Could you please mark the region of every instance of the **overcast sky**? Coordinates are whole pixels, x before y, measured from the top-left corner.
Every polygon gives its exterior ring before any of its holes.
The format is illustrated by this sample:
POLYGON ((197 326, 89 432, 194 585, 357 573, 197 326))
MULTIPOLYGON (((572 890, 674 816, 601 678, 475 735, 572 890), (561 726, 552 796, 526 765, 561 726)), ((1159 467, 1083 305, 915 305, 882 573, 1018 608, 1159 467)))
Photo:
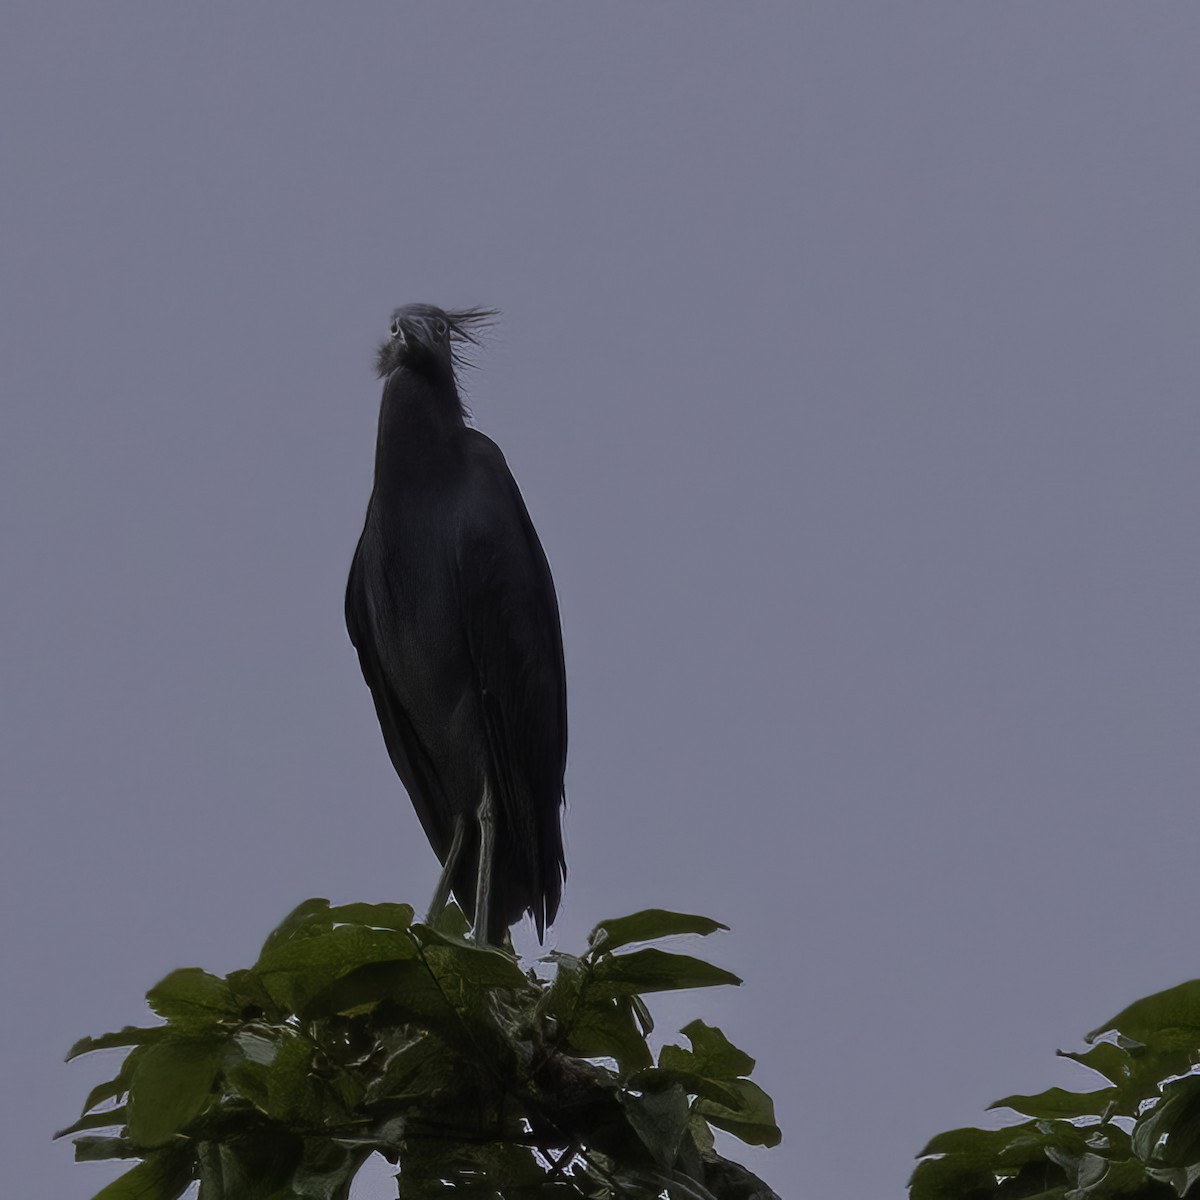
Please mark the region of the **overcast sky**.
MULTIPOLYGON (((342 619, 342 588, 368 496, 379 388, 370 365, 395 304, 499 305, 505 320, 468 381, 476 421, 507 453, 553 566, 563 610, 571 715, 566 902, 551 939, 573 950, 596 920, 653 904, 711 914, 734 928, 703 948, 747 980, 739 991, 687 994, 654 1008, 665 1033, 701 1014, 756 1056, 786 1136, 780 1149, 743 1156, 789 1200, 900 1197, 913 1155, 935 1131, 980 1120, 996 1096, 1080 1080, 1052 1056, 1135 997, 1197 975, 1200 580, 1197 570, 1200 10, 1181 4, 923 2, 103 5, 11 1, 0 46, 3 125, 0 515, 5 584, 2 655, 5 1190, 83 1200, 114 1174, 48 1142, 113 1062, 61 1065, 74 1038, 144 1019, 143 992, 176 965, 247 966, 269 928, 303 897, 427 902, 438 868, 390 766, 342 619)), ((355 1190, 360 1200, 393 1194, 378 1169, 355 1190)))

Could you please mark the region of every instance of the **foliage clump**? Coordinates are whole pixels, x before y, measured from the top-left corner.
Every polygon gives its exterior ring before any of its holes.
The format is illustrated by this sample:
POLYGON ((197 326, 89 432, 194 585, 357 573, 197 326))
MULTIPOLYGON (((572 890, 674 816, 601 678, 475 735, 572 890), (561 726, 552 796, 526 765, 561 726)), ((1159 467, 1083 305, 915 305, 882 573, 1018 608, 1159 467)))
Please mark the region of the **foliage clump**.
POLYGON ((1092 1091, 1074 1092, 1055 1087, 1034 1095, 1010 1095, 990 1107, 1011 1110, 1030 1119, 999 1130, 964 1128, 942 1133, 926 1146, 910 1182, 910 1200, 1168 1200, 1200 1198, 1200 1008, 1200 980, 1193 980, 1137 1001, 1087 1036, 1089 1048, 1082 1052, 1058 1052, 1102 1077, 1106 1084, 1092 1091))
POLYGON ((466 938, 466 922, 452 905, 434 925, 414 923, 412 907, 400 904, 331 904, 316 898, 302 904, 269 936, 255 965, 222 978, 193 967, 174 971, 148 992, 147 1001, 163 1023, 80 1040, 67 1057, 111 1047, 132 1047, 115 1078, 92 1089, 80 1120, 59 1135, 73 1134, 77 1160, 124 1158, 142 1160, 97 1195, 96 1200, 175 1200, 197 1179, 202 1200, 345 1200, 358 1168, 375 1151, 396 1165, 399 1200, 460 1196, 488 1200, 561 1200, 667 1196, 675 1200, 779 1200, 764 1183, 714 1150, 712 1128, 724 1129, 748 1144, 775 1145, 780 1139, 770 1098, 748 1078, 755 1062, 715 1028, 695 1020, 682 1030, 691 1045, 664 1045, 655 1063, 646 1039, 652 1024, 642 996, 655 992, 741 982, 734 975, 698 958, 638 944, 677 934, 709 934, 723 925, 703 917, 652 909, 596 925, 583 955, 549 954, 550 978, 525 970, 511 950, 480 946, 466 938))

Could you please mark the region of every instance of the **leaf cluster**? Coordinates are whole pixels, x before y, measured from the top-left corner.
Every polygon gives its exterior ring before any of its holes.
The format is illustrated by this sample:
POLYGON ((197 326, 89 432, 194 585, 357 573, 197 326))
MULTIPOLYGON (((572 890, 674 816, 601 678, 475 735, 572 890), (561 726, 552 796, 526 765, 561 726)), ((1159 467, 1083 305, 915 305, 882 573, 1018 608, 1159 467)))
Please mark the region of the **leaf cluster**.
POLYGON ((937 1136, 926 1146, 910 1182, 910 1200, 1169 1200, 1200 1197, 1200 980, 1193 980, 1136 1002, 1087 1036, 1087 1051, 1058 1053, 1102 1077, 1104 1085, 1081 1093, 1055 1087, 1035 1095, 1011 1095, 996 1102, 991 1108, 1011 1110, 1030 1119, 1000 1130, 958 1129, 937 1136))
POLYGON ((750 1144, 775 1145, 780 1139, 770 1098, 748 1078, 755 1062, 715 1028, 696 1020, 684 1028, 689 1046, 665 1045, 655 1061, 645 1038, 652 1026, 643 996, 653 992, 740 983, 736 976, 698 958, 639 944, 678 934, 709 934, 723 925, 703 917, 652 909, 596 925, 583 955, 552 954, 549 979, 524 969, 511 951, 478 945, 466 938, 466 921, 452 905, 434 925, 414 923, 412 907, 399 904, 331 904, 318 898, 298 906, 268 938, 255 965, 222 978, 193 967, 174 971, 151 989, 146 999, 162 1022, 78 1041, 67 1058, 110 1047, 130 1047, 116 1076, 91 1090, 80 1119, 57 1136, 74 1135, 77 1160, 140 1159, 94 1200, 175 1200, 195 1180, 202 1200, 346 1200, 357 1169, 375 1151, 397 1166, 398 1200, 461 1196, 485 1200, 560 1200, 663 1196, 691 1200, 779 1200, 758 1178, 714 1152, 712 1130, 721 1128, 750 1144))

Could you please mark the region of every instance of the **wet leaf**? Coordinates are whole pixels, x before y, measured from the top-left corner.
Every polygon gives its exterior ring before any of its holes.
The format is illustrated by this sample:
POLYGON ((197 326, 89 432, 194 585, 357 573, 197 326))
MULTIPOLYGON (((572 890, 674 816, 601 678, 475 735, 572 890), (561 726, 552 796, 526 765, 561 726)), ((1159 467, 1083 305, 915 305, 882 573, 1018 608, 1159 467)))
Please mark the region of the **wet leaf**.
POLYGON ((1200 1076, 1193 1075, 1172 1081, 1163 1086, 1161 1100, 1139 1120, 1134 1129, 1132 1143, 1135 1154, 1145 1162, 1156 1166, 1169 1167, 1185 1166, 1200 1159, 1200 1076))
POLYGON ((706 1025, 703 1021, 694 1020, 680 1030, 691 1040, 694 1069, 714 1079, 734 1079, 752 1074, 755 1064, 755 1060, 730 1042, 719 1028, 706 1025))
POLYGON ((129 1136, 138 1146, 155 1147, 169 1140, 204 1109, 212 1097, 213 1086, 227 1045, 226 1038, 173 1038, 149 1048, 139 1061, 130 1083, 128 1109, 129 1136))
POLYGON ((328 910, 329 917, 335 923, 347 923, 385 930, 400 931, 407 930, 412 923, 414 911, 411 905, 395 903, 352 903, 333 907, 328 910))
POLYGON ((1034 1122, 1031 1121, 998 1130, 987 1130, 971 1127, 965 1127, 943 1132, 932 1138, 918 1154, 918 1158, 934 1155, 948 1155, 962 1158, 981 1166, 986 1166, 996 1161, 1011 1147, 1026 1140, 1032 1135, 1040 1143, 1043 1136, 1037 1129, 1034 1122))
POLYGON ((1144 1165, 1134 1160, 1114 1162, 1092 1155, 1083 1165, 1074 1191, 1068 1193, 1069 1200, 1157 1200, 1164 1195, 1160 1186, 1148 1178, 1144 1165))
POLYGON ((635 1090, 658 1091, 677 1085, 687 1094, 713 1100, 723 1105, 735 1107, 740 1104, 740 1096, 724 1083, 690 1070, 660 1066, 639 1071, 629 1078, 628 1085, 635 1090))
POLYGON ((627 1093, 624 1098, 625 1111, 631 1126, 659 1165, 667 1169, 673 1167, 679 1155, 680 1143, 690 1115, 690 1107, 686 1094, 680 1086, 672 1086, 661 1092, 649 1092, 639 1096, 627 1093))
POLYGON ((1119 1086, 1126 1084, 1134 1073, 1136 1062, 1127 1051, 1110 1042, 1098 1042, 1082 1053, 1063 1051, 1057 1051, 1058 1056, 1077 1062, 1119 1086))
POLYGON ((418 1096, 436 1093, 451 1081, 455 1065, 453 1057, 443 1042, 429 1034, 418 1033, 402 1043, 387 1056, 380 1072, 369 1086, 365 1097, 368 1103, 374 1103, 382 1099, 394 1099, 408 1095, 418 1096))
POLYGON ((586 1058, 613 1058, 624 1073, 651 1066, 652 1060, 651 1053, 635 1022, 631 1006, 621 998, 587 995, 576 1010, 575 1019, 569 1034, 568 1045, 576 1054, 586 1058))
POLYGON ((75 1158, 77 1162, 135 1158, 144 1157, 145 1151, 132 1145, 127 1138, 119 1137, 84 1136, 74 1139, 75 1158))
POLYGON ((201 1142, 197 1150, 202 1200, 293 1200, 289 1185, 303 1152, 303 1142, 301 1138, 273 1124, 258 1124, 251 1129, 228 1134, 222 1139, 201 1142))
POLYGON ((96 1193, 94 1200, 177 1200, 192 1180, 192 1161, 190 1152, 182 1152, 172 1149, 150 1155, 144 1161, 96 1193))
POLYGON ((470 922, 455 902, 449 901, 433 923, 432 927, 439 932, 450 936, 465 937, 470 931, 470 922))
POLYGON ((171 1036, 171 1032, 165 1025, 151 1028, 127 1026, 121 1030, 96 1037, 84 1037, 77 1041, 66 1054, 66 1061, 97 1050, 140 1045, 149 1045, 171 1036))
POLYGON ((346 1200, 358 1168, 371 1152, 369 1148, 341 1146, 326 1139, 311 1137, 305 1140, 302 1156, 289 1183, 289 1200, 346 1200))
POLYGON ((782 1135, 775 1121, 773 1102, 768 1094, 751 1080, 741 1079, 728 1082, 727 1086, 738 1095, 739 1103, 736 1107, 723 1105, 703 1098, 696 1102, 694 1110, 712 1124, 732 1134, 747 1144, 771 1147, 780 1143, 782 1135))
POLYGON ((719 930, 727 930, 728 926, 704 916, 680 913, 662 909, 647 909, 628 916, 602 921, 593 928, 588 939, 589 955, 608 953, 627 944, 654 940, 670 936, 690 934, 707 935, 719 930))
POLYGON ((53 1136, 57 1139, 90 1129, 118 1127, 124 1125, 126 1120, 126 1106, 121 1106, 100 1112, 86 1114, 70 1126, 56 1132, 53 1136))
POLYGON ((330 906, 328 899, 316 897, 303 901, 290 912, 268 936, 263 945, 262 955, 297 937, 302 937, 331 931, 333 922, 329 912, 330 906))
POLYGON ((412 934, 421 945, 425 960, 440 980, 454 979, 473 988, 511 988, 527 992, 533 987, 514 956, 503 950, 470 942, 453 935, 444 934, 427 925, 415 925, 412 934))
POLYGON ((1055 1087, 1035 1095, 1015 1095, 1006 1097, 991 1104, 988 1109, 1008 1108, 1027 1116, 1038 1118, 1075 1118, 1087 1115, 1098 1116, 1104 1113, 1109 1104, 1118 1097, 1118 1088, 1104 1088, 1084 1093, 1071 1092, 1055 1087))
POLYGON ((602 956, 593 967, 590 987, 611 995, 679 990, 729 984, 738 985, 742 982, 736 975, 692 956, 669 953, 652 947, 624 954, 602 956))
POLYGON ((142 1047, 134 1047, 124 1059, 116 1076, 111 1080, 100 1083, 89 1092, 82 1111, 86 1113, 101 1103, 124 1095, 128 1088, 128 1084, 139 1057, 146 1052, 142 1047))
POLYGON ((294 1012, 302 1012, 309 1001, 338 978, 366 964, 377 962, 402 962, 416 957, 417 947, 409 934, 344 925, 308 937, 296 938, 264 951, 254 972, 273 999, 294 1012))
POLYGON ((1200 1047, 1200 980, 1191 980, 1134 1002, 1111 1019, 1087 1035, 1087 1040, 1092 1041, 1102 1034, 1114 1030, 1149 1047, 1179 1048, 1183 1046, 1200 1047))
POLYGON ((239 1007, 227 982, 198 968, 183 968, 170 973, 147 993, 147 1000, 152 1010, 165 1019, 180 1024, 211 1024, 237 1016, 239 1007))

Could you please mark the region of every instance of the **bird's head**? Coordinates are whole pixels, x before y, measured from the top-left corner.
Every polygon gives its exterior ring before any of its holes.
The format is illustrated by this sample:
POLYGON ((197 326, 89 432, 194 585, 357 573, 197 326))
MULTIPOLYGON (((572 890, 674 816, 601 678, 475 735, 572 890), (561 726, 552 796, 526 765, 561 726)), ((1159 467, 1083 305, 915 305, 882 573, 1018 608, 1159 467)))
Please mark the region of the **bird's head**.
POLYGON ((389 329, 390 337, 379 345, 377 360, 377 373, 384 378, 400 367, 429 374, 453 374, 455 366, 466 365, 464 346, 479 344, 481 331, 491 324, 498 314, 496 310, 477 308, 449 311, 428 304, 411 304, 396 309, 392 315, 389 329))

